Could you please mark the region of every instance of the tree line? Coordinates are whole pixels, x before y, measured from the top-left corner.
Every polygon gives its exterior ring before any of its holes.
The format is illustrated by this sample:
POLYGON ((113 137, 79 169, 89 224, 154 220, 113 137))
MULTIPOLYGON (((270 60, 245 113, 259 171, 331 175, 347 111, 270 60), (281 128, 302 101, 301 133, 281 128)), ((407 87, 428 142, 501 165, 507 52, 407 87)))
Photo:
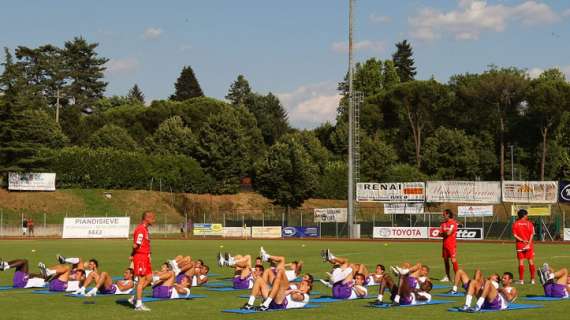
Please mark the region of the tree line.
MULTIPOLYGON (((347 182, 348 126, 348 87, 346 74, 338 86, 341 98, 335 124, 326 122, 311 131, 291 128, 285 109, 276 95, 256 93, 242 74, 230 85, 225 101, 206 97, 192 68, 185 65, 174 85, 174 93, 166 100, 157 100, 147 103, 140 87, 136 83, 125 96, 104 97, 107 84, 102 78, 107 60, 96 52, 98 44, 76 38, 66 42, 62 48, 46 45, 35 48, 20 46, 12 50, 6 48, 0 84, 0 171, 56 171, 60 187, 107 188, 148 188, 150 181, 157 181, 177 192, 215 193, 235 193, 239 191, 241 178, 251 177, 255 190, 282 206, 298 207, 309 197, 346 199, 347 182)), ((558 69, 545 70, 537 79, 530 79, 526 71, 518 68, 491 66, 480 74, 456 74, 446 84, 434 80, 415 80, 416 71, 411 43, 404 41, 397 43, 392 59, 383 61, 374 57, 355 65, 354 88, 365 96, 360 113, 360 180, 370 182, 444 180, 561 179, 570 177, 570 85, 558 69)))

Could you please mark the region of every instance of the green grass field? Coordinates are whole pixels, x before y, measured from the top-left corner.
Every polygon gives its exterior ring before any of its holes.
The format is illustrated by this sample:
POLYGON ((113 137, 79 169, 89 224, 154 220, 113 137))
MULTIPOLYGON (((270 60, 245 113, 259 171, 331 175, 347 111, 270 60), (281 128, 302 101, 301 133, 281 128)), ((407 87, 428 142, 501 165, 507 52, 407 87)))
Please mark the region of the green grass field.
MULTIPOLYGON (((536 319, 548 316, 548 320, 567 319, 570 311, 570 301, 537 303, 545 305, 543 309, 502 312, 487 314, 461 314, 446 312, 447 308, 461 305, 463 298, 453 298, 454 304, 407 308, 379 309, 365 307, 369 300, 341 302, 321 305, 318 309, 290 311, 248 315, 224 314, 220 310, 240 307, 246 300, 237 297, 245 292, 212 292, 202 288, 193 288, 193 293, 209 295, 206 299, 186 300, 150 303, 151 313, 137 313, 127 307, 116 303, 117 296, 108 296, 91 299, 95 304, 85 304, 86 299, 71 298, 60 295, 35 295, 26 290, 10 291, 0 291, 0 319, 44 319, 48 320, 65 319, 179 319, 191 317, 202 319, 290 319, 294 317, 305 319, 445 319, 536 319)), ((346 257, 353 261, 365 263, 371 268, 378 262, 388 266, 407 261, 420 261, 429 265, 434 278, 439 279, 443 274, 439 242, 425 243, 310 241, 249 240, 245 241, 197 240, 153 240, 153 264, 156 269, 162 261, 177 254, 183 254, 203 259, 212 267, 210 272, 223 274, 220 278, 230 276, 231 270, 217 268, 214 257, 218 250, 256 255, 261 244, 271 253, 305 261, 305 271, 321 278, 330 267, 320 259, 319 250, 329 247, 336 255, 346 257)), ((99 260, 102 271, 108 271, 118 276, 128 264, 128 256, 130 252, 130 240, 51 240, 17 241, 5 240, 0 242, 0 259, 28 258, 34 267, 40 260, 48 264, 55 264, 55 254, 60 253, 70 256, 80 255, 86 258, 94 257, 99 260)), ((470 273, 478 266, 485 273, 510 271, 516 274, 513 243, 462 243, 458 245, 460 266, 470 273)), ((570 247, 565 245, 548 245, 538 244, 536 264, 548 261, 553 267, 570 266, 570 247)), ((517 303, 525 303, 523 297, 528 294, 542 294, 540 285, 518 286, 521 298, 517 303)), ((12 271, 0 272, 0 285, 11 285, 12 271)), ((318 283, 315 288, 323 294, 330 294, 330 290, 318 283)), ((447 290, 440 289, 433 292, 443 292, 447 290)), ((373 293, 376 287, 372 287, 369 292, 373 293)))

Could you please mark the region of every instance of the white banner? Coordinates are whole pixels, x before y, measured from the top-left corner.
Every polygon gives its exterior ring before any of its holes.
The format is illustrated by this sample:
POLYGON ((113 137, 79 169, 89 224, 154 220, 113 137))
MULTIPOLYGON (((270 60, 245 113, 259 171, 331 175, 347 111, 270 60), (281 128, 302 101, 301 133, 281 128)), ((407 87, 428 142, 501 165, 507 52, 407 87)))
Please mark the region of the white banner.
POLYGON ((55 185, 56 175, 55 173, 18 173, 10 172, 8 176, 8 190, 31 191, 56 191, 55 185))
POLYGON ((426 202, 468 203, 497 204, 501 202, 501 187, 500 182, 474 181, 428 181, 426 188, 426 202))
POLYGON ((425 202, 425 182, 406 182, 404 183, 357 183, 356 194, 358 202, 394 202, 398 203, 409 202, 425 202))
POLYGON ((491 205, 487 206, 458 206, 458 217, 492 217, 493 215, 493 207, 494 206, 491 205))
POLYGON ((314 208, 314 222, 319 223, 340 222, 342 223, 347 222, 347 208, 314 208))
POLYGON ((428 239, 428 227, 373 227, 373 238, 398 239, 428 239))
POLYGON ((563 240, 566 241, 570 241, 570 228, 564 228, 564 229, 563 233, 564 231, 563 240))
POLYGON ((502 192, 503 202, 524 203, 556 203, 558 199, 558 181, 503 181, 502 188, 502 192))
POLYGON ((227 237, 244 238, 250 237, 251 233, 251 228, 249 227, 224 227, 223 230, 223 237, 227 237))
POLYGON ((424 203, 384 203, 384 214, 424 214, 424 203))
POLYGON ((256 227, 254 227, 256 226, 252 227, 251 228, 251 234, 252 238, 281 238, 282 234, 282 231, 281 226, 256 227))
POLYGON ((129 236, 130 217, 83 217, 81 218, 64 218, 63 233, 62 238, 128 238, 129 236))

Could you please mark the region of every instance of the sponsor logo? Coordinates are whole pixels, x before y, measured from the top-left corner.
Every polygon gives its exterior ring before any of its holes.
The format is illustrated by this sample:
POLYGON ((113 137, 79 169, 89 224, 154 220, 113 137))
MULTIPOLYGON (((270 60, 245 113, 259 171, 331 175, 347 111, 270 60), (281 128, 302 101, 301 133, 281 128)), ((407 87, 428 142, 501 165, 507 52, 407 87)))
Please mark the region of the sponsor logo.
POLYGON ((283 235, 285 236, 292 237, 296 235, 297 231, 295 227, 287 227, 283 229, 283 235))
POLYGON ((436 238, 440 237, 440 230, 437 228, 430 228, 430 235, 428 236, 436 238))
POLYGON ((319 229, 315 227, 310 227, 305 229, 305 236, 312 236, 317 237, 319 234, 319 229))
POLYGON ((561 199, 563 199, 565 201, 570 201, 570 184, 568 184, 561 190, 560 195, 561 199))
POLYGON ((380 237, 390 237, 391 233, 391 230, 388 228, 381 228, 380 230, 379 228, 379 233, 380 237))
MULTIPOLYGON (((459 228, 457 231, 456 237, 457 239, 466 240, 476 240, 483 239, 483 232, 481 228, 459 228)), ((429 229, 429 237, 433 239, 441 239, 440 231, 439 228, 435 228, 433 227, 429 229)))

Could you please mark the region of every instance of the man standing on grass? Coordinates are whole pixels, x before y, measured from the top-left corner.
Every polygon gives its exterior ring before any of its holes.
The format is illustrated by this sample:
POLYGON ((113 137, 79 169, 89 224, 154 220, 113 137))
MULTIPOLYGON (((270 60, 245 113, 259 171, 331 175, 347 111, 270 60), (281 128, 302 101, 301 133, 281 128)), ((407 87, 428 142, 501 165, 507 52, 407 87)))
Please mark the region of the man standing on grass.
MULTIPOLYGON (((155 222, 155 214, 149 210, 143 213, 143 214, 141 223, 136 228, 134 232, 134 242, 131 257, 133 263, 134 275, 139 278, 136 288, 136 295, 135 310, 140 311, 150 311, 150 309, 142 304, 143 292, 146 287, 151 284, 152 280, 151 251, 150 241, 148 227, 155 222)), ((134 296, 129 300, 133 304, 134 296)))
POLYGON ((535 284, 535 278, 536 270, 534 262, 534 244, 533 239, 535 232, 533 223, 528 218, 528 212, 524 209, 520 209, 517 213, 518 219, 513 224, 512 229, 513 235, 516 240, 516 249, 519 268, 519 284, 524 284, 524 259, 528 260, 531 278, 531 284, 535 284))
POLYGON ((446 276, 440 281, 445 282, 449 282, 451 278, 450 273, 450 269, 449 260, 450 258, 453 265, 454 272, 456 273, 459 268, 458 263, 456 257, 456 238, 458 226, 457 222, 454 218, 453 212, 449 209, 445 209, 443 212, 443 221, 440 226, 440 231, 439 235, 443 238, 442 257, 444 261, 446 276))

